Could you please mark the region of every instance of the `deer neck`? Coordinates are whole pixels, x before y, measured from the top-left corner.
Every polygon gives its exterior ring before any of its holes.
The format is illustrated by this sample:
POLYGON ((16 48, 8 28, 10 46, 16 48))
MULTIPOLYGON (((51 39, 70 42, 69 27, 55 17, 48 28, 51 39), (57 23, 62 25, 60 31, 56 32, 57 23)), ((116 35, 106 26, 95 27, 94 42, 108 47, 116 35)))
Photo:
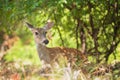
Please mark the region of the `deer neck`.
POLYGON ((46 62, 47 63, 51 62, 50 61, 49 53, 48 49, 45 45, 39 44, 35 45, 37 46, 37 50, 40 60, 42 60, 46 62))

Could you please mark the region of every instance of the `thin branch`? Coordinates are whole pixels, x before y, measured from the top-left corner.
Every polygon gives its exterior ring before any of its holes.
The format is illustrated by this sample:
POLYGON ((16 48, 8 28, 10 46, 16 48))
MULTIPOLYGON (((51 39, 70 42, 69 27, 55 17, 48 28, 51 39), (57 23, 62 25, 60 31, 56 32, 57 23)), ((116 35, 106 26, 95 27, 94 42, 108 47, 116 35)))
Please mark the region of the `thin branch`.
POLYGON ((75 34, 76 32, 76 48, 78 49, 79 48, 78 37, 78 36, 79 24, 77 23, 76 29, 75 34))
POLYGON ((110 48, 109 51, 107 51, 105 56, 104 57, 106 60, 107 63, 109 56, 112 55, 110 54, 114 52, 114 51, 117 47, 120 42, 120 40, 115 43, 116 44, 113 43, 110 48))
MULTIPOLYGON (((60 27, 56 27, 57 29, 60 37, 61 43, 62 41, 62 46, 64 46, 64 41, 62 37, 62 35, 59 28, 60 27)), ((56 26, 58 25, 58 22, 56 16, 55 18, 55 14, 54 12, 54 17, 56 24, 56 26)))

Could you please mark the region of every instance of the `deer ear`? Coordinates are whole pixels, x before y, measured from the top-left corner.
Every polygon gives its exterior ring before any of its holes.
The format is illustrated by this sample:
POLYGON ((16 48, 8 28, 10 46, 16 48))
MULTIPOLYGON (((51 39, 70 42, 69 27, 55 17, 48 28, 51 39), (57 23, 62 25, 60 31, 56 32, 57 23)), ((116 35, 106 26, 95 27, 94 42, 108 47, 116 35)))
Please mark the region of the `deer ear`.
POLYGON ((47 22, 47 23, 44 27, 44 29, 48 30, 52 28, 54 24, 53 22, 47 22))
POLYGON ((33 25, 27 22, 26 23, 26 24, 30 30, 33 30, 34 29, 33 25))

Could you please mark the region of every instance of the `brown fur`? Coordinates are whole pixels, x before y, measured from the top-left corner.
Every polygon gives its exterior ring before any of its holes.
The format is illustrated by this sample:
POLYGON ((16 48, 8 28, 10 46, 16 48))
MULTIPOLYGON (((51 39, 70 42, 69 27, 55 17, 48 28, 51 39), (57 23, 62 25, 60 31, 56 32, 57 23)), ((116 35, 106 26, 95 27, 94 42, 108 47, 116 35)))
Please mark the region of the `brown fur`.
POLYGON ((46 47, 46 44, 44 42, 46 39, 47 41, 46 34, 45 35, 46 31, 50 29, 53 25, 53 23, 52 22, 48 22, 45 26, 46 27, 40 28, 34 28, 31 24, 27 23, 28 26, 34 35, 35 43, 36 41, 37 51, 41 60, 45 61, 44 62, 52 65, 53 63, 57 61, 60 56, 62 56, 66 58, 69 62, 73 63, 77 61, 77 59, 82 60, 83 60, 83 61, 87 59, 85 55, 80 52, 79 50, 71 48, 64 48, 56 47, 50 48, 46 47))

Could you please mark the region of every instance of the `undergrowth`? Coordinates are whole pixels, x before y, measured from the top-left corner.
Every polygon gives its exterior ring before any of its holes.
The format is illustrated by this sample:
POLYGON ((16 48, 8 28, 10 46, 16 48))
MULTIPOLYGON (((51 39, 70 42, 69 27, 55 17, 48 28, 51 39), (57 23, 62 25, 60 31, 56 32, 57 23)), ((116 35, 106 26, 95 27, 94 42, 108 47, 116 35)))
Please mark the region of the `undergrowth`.
POLYGON ((95 64, 94 62, 90 62, 88 65, 80 63, 82 64, 80 66, 76 66, 76 68, 70 66, 70 63, 66 63, 68 62, 64 59, 62 57, 59 61, 59 65, 52 68, 51 73, 41 74, 39 72, 41 68, 41 64, 37 53, 36 50, 36 46, 35 48, 34 43, 32 43, 29 45, 23 45, 20 40, 19 42, 18 42, 14 44, 18 47, 14 46, 9 50, 7 52, 6 56, 5 56, 3 61, 0 62, 0 80, 119 80, 120 78, 120 69, 119 60, 112 61, 112 62, 108 64, 104 64, 100 63, 101 64, 95 64), (46 76, 48 77, 45 77, 46 76))

